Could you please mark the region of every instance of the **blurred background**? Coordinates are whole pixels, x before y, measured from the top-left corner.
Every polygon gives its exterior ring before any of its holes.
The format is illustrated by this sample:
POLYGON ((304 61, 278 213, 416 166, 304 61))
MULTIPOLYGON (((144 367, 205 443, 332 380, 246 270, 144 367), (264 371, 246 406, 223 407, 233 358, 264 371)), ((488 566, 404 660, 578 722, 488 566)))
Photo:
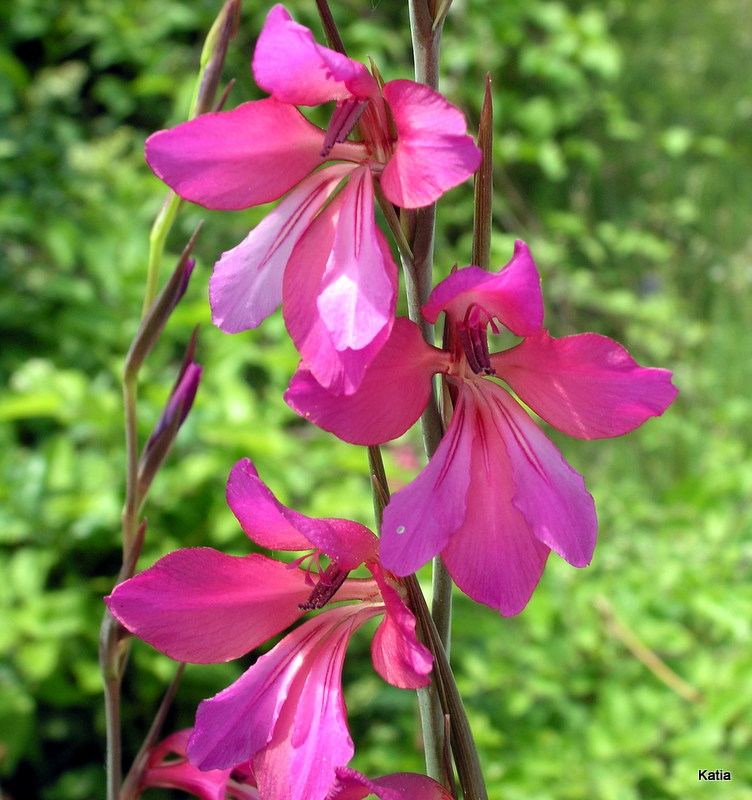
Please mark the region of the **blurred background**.
MULTIPOLYGON (((600 540, 592 567, 576 571, 554 556, 526 612, 507 620, 458 596, 452 657, 475 731, 493 800, 621 800, 752 796, 752 650, 750 388, 752 93, 752 2, 748 0, 523 0, 456 0, 444 31, 442 89, 477 124, 486 71, 492 75, 496 116, 494 265, 507 263, 515 237, 529 242, 543 276, 547 326, 555 336, 590 330, 616 337, 642 364, 671 368, 682 393, 666 415, 623 439, 584 443, 551 433, 567 459, 584 474, 599 509, 600 540), (732 783, 698 783, 697 770, 731 770, 732 783)), ((0 5, 0 598, 0 783, 14 800, 79 800, 104 797, 104 726, 96 645, 103 603, 119 567, 119 526, 124 462, 119 373, 139 318, 150 226, 165 192, 142 161, 147 134, 185 118, 203 38, 220 6, 219 0, 16 0, 0 5)), ((170 238, 164 276, 199 219, 205 220, 191 286, 144 371, 139 412, 144 438, 160 413, 191 330, 200 323, 198 359, 206 368, 196 405, 152 491, 144 567, 175 547, 206 545, 244 555, 250 546, 224 503, 224 480, 235 460, 250 455, 279 498, 308 514, 372 520, 365 454, 306 425, 285 406, 281 396, 297 360, 278 313, 256 331, 228 337, 211 326, 205 290, 213 262, 264 216, 264 208, 223 214, 186 206, 170 238)), ((344 675, 358 768, 372 775, 421 767, 414 696, 385 685, 370 669, 367 631, 354 639, 344 675)), ((332 9, 352 57, 373 57, 387 80, 412 76, 405 3, 332 0, 332 9)), ((175 665, 136 641, 124 687, 125 759, 133 757, 175 665)), ((470 259, 472 192, 469 183, 451 192, 440 205, 436 278, 470 259)), ((252 48, 270 4, 247 1, 224 76, 237 79, 228 105, 260 97, 248 69, 252 48)), ((238 664, 188 667, 168 729, 190 726, 197 703, 234 679, 253 657, 238 664)), ((420 463, 419 435, 412 433, 388 448, 394 489, 412 478, 420 463)), ((289 0, 290 12, 321 35, 312 0, 289 0)))

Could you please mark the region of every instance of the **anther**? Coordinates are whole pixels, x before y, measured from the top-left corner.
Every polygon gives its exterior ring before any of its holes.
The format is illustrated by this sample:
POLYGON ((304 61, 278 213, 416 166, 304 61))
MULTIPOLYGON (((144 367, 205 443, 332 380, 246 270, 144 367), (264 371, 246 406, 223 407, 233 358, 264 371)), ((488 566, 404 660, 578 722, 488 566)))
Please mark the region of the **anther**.
POLYGON ((326 133, 321 153, 321 157, 327 157, 334 144, 344 142, 359 120, 367 105, 368 99, 349 98, 336 104, 326 133))
POLYGON ((473 305, 468 309, 463 322, 457 325, 458 334, 469 365, 475 374, 494 375, 495 371, 491 365, 487 339, 486 323, 480 321, 482 316, 478 311, 477 306, 473 305))
POLYGON ((320 576, 319 580, 305 603, 299 604, 299 609, 307 611, 323 608, 332 598, 347 578, 349 571, 343 570, 333 561, 320 576))

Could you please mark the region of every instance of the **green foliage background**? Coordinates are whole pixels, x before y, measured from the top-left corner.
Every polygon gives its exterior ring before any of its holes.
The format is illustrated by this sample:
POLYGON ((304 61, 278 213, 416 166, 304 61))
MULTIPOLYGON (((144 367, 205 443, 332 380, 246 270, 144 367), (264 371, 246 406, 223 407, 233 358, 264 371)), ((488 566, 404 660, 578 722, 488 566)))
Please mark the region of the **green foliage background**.
MULTIPOLYGON (((749 56, 752 43, 752 3, 748 0, 604 0, 455 0, 444 37, 442 90, 477 123, 485 72, 492 75, 496 111, 494 264, 506 263, 514 237, 528 240, 543 275, 548 327, 555 336, 590 329, 616 337, 643 363, 673 368, 681 396, 664 418, 621 440, 582 443, 552 434, 569 461, 585 474, 600 511, 600 542, 593 565, 580 572, 553 558, 531 604, 521 616, 507 620, 458 596, 452 656, 480 746, 493 800, 746 798, 752 778, 751 526, 749 295, 752 274, 749 56), (691 702, 664 683, 626 648, 625 626, 702 696, 691 702), (699 768, 731 770, 731 784, 698 784, 699 768)), ((119 566, 118 524, 123 468, 119 371, 141 309, 148 229, 165 193, 142 160, 147 133, 185 118, 202 39, 219 7, 219 0, 15 0, 0 5, 0 472, 0 604, 0 773, 4 790, 15 800, 79 800, 103 796, 103 714, 96 652, 102 604, 119 566)), ((197 404, 153 490, 144 566, 176 547, 209 544, 233 553, 247 553, 248 543, 224 504, 223 481, 236 459, 250 455, 280 498, 308 514, 372 519, 364 454, 300 422, 280 399, 297 359, 277 314, 257 331, 228 338, 210 325, 205 290, 212 263, 262 218, 265 209, 220 214, 186 207, 168 247, 175 256, 199 219, 205 219, 192 286, 146 369, 140 411, 144 438, 159 414, 193 325, 202 324, 198 358, 206 369, 197 404)), ((352 765, 373 774, 420 767, 413 697, 381 683, 368 666, 368 636, 354 640, 346 670, 347 695, 358 752, 352 765)), ((411 76, 405 2, 332 2, 351 56, 375 59, 386 79, 411 76)), ((169 661, 137 641, 125 685, 126 751, 135 753, 173 668, 169 661)), ((463 185, 440 204, 437 272, 469 262, 472 190, 463 185)), ((253 43, 270 5, 247 1, 225 75, 237 78, 230 103, 261 97, 247 69, 253 43)), ((189 726, 197 702, 225 686, 245 665, 189 667, 169 726, 189 726)), ((419 438, 412 433, 389 451, 389 468, 395 487, 411 479, 419 438)), ((311 0, 287 3, 297 19, 319 30, 311 0)))

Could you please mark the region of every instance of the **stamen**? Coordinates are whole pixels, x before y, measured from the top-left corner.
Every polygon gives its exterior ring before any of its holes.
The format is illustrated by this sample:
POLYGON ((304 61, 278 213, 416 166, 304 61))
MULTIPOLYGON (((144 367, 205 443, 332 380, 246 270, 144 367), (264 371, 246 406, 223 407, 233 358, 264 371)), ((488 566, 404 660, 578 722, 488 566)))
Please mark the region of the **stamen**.
POLYGON ((367 99, 350 98, 346 100, 337 102, 327 129, 321 153, 321 157, 327 157, 334 144, 344 142, 359 120, 368 103, 367 99))
POLYGON ((336 563, 332 562, 320 576, 320 580, 315 586, 307 601, 299 605, 299 609, 307 611, 323 608, 332 598, 347 578, 349 571, 341 569, 336 563))
POLYGON ((458 333, 469 364, 474 373, 478 374, 482 371, 482 367, 477 358, 469 330, 463 326, 458 326, 458 333))
POLYGON ((488 320, 483 320, 487 315, 474 303, 468 309, 462 323, 458 323, 457 328, 458 334, 470 368, 477 374, 490 375, 495 375, 495 371, 491 365, 487 337, 488 320))
POLYGON ((486 329, 475 328, 472 333, 475 335, 472 337, 475 350, 479 362, 482 366, 483 373, 487 375, 495 374, 490 362, 490 355, 488 347, 487 334, 486 329))

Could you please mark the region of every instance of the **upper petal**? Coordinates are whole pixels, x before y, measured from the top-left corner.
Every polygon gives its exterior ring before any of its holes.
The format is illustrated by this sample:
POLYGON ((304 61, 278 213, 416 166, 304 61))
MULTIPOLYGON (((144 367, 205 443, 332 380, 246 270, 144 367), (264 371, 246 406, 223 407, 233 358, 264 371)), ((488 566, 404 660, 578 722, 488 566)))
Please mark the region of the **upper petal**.
POLYGON ((212 209, 242 209, 276 200, 322 163, 321 152, 325 133, 306 120, 294 106, 270 98, 246 103, 233 110, 206 114, 150 136, 146 142, 146 159, 155 174, 183 198, 212 209))
POLYGON ((210 282, 210 297, 213 323, 227 333, 236 333, 257 326, 278 307, 281 301, 284 271, 294 247, 335 190, 337 185, 353 167, 347 164, 336 164, 317 171, 304 180, 273 210, 259 223, 239 245, 224 253, 215 266, 210 282))
POLYGON ((492 356, 491 362, 498 375, 508 382, 523 401, 550 424, 572 436, 587 439, 618 436, 634 429, 651 417, 661 415, 676 397, 677 389, 671 384, 671 373, 664 369, 640 367, 620 344, 604 336, 588 333, 556 339, 549 336, 547 331, 541 330, 523 341, 515 347, 492 356))
POLYGON ((105 601, 115 617, 131 632, 175 660, 196 663, 217 663, 240 657, 290 625, 304 613, 297 607, 311 594, 302 571, 257 554, 241 557, 228 556, 209 548, 190 548, 169 553, 150 568, 117 586, 105 601))
POLYGON ((262 546, 274 550, 307 550, 311 548, 311 543, 299 529, 297 523, 302 516, 282 505, 260 478, 256 469, 252 462, 246 458, 236 463, 229 474, 226 490, 226 498, 230 508, 245 532, 253 541, 262 546))
POLYGON ((388 199, 399 207, 416 208, 428 205, 436 200, 449 189, 464 181, 473 174, 480 164, 481 153, 467 133, 465 117, 459 109, 452 105, 430 87, 407 80, 396 80, 385 84, 383 91, 397 129, 397 145, 381 176, 381 184, 388 199))
POLYGON ((422 312, 427 321, 434 324, 443 310, 454 322, 463 320, 468 309, 474 305, 483 310, 487 318, 481 321, 485 323, 495 317, 517 336, 528 336, 540 329, 543 321, 543 304, 539 274, 528 248, 522 241, 516 241, 513 259, 497 273, 487 272, 474 265, 455 271, 434 288, 422 312))
POLYGON ((397 318, 387 341, 370 364, 358 389, 350 395, 341 395, 323 388, 303 364, 296 372, 285 395, 286 402, 299 414, 322 428, 351 443, 366 445, 383 443, 402 435, 419 418, 430 396, 431 376, 446 366, 448 356, 425 342, 416 324, 404 318, 397 318))
POLYGON ((400 576, 412 574, 443 549, 451 536, 462 524, 467 513, 468 493, 472 447, 472 436, 465 427, 465 406, 461 404, 456 407, 448 429, 428 464, 411 483, 394 494, 384 511, 380 549, 382 566, 400 576))
POLYGON ((333 559, 344 569, 350 570, 375 558, 378 541, 373 533, 366 527, 354 521, 341 519, 317 519, 308 517, 284 506, 261 480, 253 463, 248 459, 242 459, 232 468, 227 485, 227 502, 243 528, 252 540, 264 547, 276 550, 306 550, 312 547, 320 550, 333 559))
POLYGON ((275 5, 269 13, 256 45, 253 61, 253 72, 258 85, 279 100, 296 105, 313 106, 333 100, 343 100, 353 96, 364 98, 378 91, 377 84, 364 65, 316 43, 311 30, 294 21, 282 5, 275 5))
POLYGON ((397 269, 385 238, 375 224, 368 168, 358 168, 346 187, 314 221, 293 251, 285 271, 283 290, 283 311, 287 328, 304 361, 319 383, 337 393, 353 393, 361 383, 368 367, 387 339, 393 322, 397 288, 397 269))

